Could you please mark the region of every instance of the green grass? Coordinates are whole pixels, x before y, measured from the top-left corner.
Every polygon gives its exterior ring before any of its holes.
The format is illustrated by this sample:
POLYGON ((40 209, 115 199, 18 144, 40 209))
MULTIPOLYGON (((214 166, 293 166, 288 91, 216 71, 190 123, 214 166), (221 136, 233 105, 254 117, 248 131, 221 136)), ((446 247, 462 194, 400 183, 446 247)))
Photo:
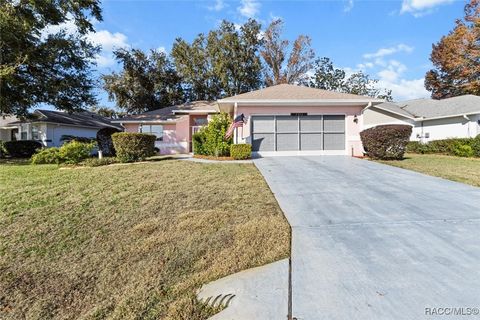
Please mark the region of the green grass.
POLYGON ((407 154, 405 160, 393 161, 379 161, 379 162, 390 165, 412 170, 430 175, 439 177, 480 187, 480 158, 464 158, 442 155, 435 155, 431 154, 427 155, 413 154, 407 154))
POLYGON ((289 256, 289 227, 278 205, 259 172, 250 164, 202 164, 184 161, 170 160, 157 162, 90 168, 60 168, 55 165, 30 165, 0 164, 0 319, 204 319, 215 311, 195 301, 196 290, 203 284, 241 270, 272 262, 289 256))

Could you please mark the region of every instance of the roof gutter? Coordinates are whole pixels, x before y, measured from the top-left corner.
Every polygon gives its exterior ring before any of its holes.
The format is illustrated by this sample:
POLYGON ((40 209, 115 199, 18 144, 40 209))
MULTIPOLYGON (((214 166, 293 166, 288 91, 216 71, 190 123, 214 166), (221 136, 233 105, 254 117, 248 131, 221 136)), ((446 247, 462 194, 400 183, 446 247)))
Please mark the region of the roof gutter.
POLYGON ((450 118, 458 117, 462 117, 470 121, 471 119, 468 118, 469 115, 480 114, 480 111, 475 111, 477 112, 473 112, 458 114, 444 116, 432 117, 428 118, 424 117, 420 117, 413 119, 416 121, 423 121, 434 120, 450 118))

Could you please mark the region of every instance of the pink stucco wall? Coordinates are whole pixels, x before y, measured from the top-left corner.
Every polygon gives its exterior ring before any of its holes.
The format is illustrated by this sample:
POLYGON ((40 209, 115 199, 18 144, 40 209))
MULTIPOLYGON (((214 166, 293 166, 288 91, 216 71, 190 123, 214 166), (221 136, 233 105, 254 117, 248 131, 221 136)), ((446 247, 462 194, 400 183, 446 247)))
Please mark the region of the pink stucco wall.
MULTIPOLYGON (((161 154, 167 154, 188 153, 188 122, 189 124, 188 116, 183 117, 175 124, 163 124, 163 141, 156 141, 155 146, 159 149, 161 154)), ((139 123, 124 123, 123 126, 125 128, 125 132, 139 132, 139 123)))
POLYGON ((250 138, 250 121, 252 115, 290 115, 290 113, 327 114, 344 114, 346 117, 346 154, 351 155, 353 150, 353 154, 357 156, 363 155, 363 149, 359 134, 362 127, 362 117, 361 112, 365 105, 353 106, 244 106, 238 105, 236 114, 244 114, 247 120, 242 130, 238 130, 239 138, 238 136, 239 142, 244 142, 251 143, 250 138), (354 116, 357 115, 358 123, 354 123, 354 116))

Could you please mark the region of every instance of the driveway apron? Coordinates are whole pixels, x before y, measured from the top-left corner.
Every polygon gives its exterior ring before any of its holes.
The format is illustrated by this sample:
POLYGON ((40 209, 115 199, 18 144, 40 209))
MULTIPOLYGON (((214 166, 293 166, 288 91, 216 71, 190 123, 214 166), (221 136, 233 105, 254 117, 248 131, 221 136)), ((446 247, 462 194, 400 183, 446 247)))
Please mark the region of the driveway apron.
POLYGON ((253 161, 265 178, 292 227, 292 316, 298 319, 346 319, 477 319, 480 306, 480 189, 398 168, 344 156, 314 156, 310 157, 270 157, 253 161), (439 312, 458 313, 443 316, 439 312))

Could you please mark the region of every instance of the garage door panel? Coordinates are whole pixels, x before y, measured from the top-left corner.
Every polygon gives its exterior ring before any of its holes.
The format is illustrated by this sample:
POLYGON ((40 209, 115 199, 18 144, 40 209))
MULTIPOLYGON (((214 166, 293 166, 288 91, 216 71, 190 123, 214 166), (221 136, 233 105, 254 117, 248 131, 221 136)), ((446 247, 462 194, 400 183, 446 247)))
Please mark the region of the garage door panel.
POLYGON ((322 134, 320 133, 301 133, 300 138, 301 138, 300 142, 300 146, 301 150, 322 150, 323 146, 322 145, 322 134))
POLYGON ((324 150, 344 150, 345 148, 345 134, 343 133, 324 133, 324 150))
POLYGON ((272 116, 255 116, 253 119, 253 128, 252 128, 254 133, 272 133, 275 131, 274 124, 274 117, 272 116))
POLYGON ((298 117, 296 116, 277 116, 276 119, 276 129, 278 133, 294 133, 298 132, 298 117))
POLYGON ((277 146, 277 151, 297 151, 298 149, 298 133, 278 133, 276 142, 277 146))
POLYGON ((301 116, 300 119, 300 131, 303 132, 321 132, 322 130, 322 116, 320 115, 316 115, 314 116, 301 116))
POLYGON ((272 133, 257 133, 253 135, 252 148, 253 151, 274 151, 274 134, 272 133))
POLYGON ((345 116, 341 115, 325 115, 324 118, 324 131, 327 132, 344 132, 345 130, 345 116))

